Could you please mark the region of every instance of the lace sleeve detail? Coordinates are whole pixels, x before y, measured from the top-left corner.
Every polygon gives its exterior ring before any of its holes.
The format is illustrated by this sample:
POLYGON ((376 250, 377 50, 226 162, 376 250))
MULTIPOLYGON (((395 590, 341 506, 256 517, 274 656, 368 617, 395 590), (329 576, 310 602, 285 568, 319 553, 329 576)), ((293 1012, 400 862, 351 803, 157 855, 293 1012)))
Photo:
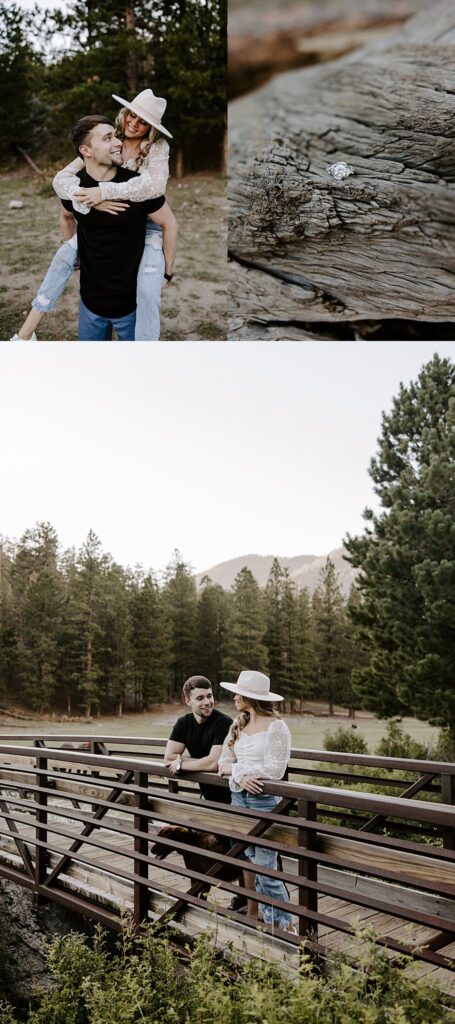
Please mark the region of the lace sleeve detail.
POLYGON ((165 140, 160 140, 151 146, 149 153, 141 166, 139 176, 122 183, 106 182, 99 182, 102 199, 125 199, 135 202, 142 201, 164 195, 169 175, 169 147, 165 140))
POLYGON ((218 764, 218 770, 220 775, 231 775, 236 761, 235 755, 233 749, 228 746, 229 732, 224 741, 218 764))
POLYGON ((264 754, 264 778, 279 780, 284 776, 290 755, 291 745, 291 734, 285 722, 281 720, 277 720, 269 728, 267 732, 264 754))
POLYGON ((53 180, 53 187, 59 198, 72 201, 74 209, 81 213, 86 214, 90 212, 88 207, 80 203, 74 199, 74 194, 81 186, 77 173, 85 167, 82 159, 78 157, 56 174, 53 180))

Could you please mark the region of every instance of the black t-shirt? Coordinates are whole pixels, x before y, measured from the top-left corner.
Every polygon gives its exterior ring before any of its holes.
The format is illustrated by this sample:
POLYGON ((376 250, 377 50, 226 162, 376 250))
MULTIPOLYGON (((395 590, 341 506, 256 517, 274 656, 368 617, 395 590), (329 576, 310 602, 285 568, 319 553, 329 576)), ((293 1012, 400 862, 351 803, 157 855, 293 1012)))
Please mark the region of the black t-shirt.
MULTIPOLYGON (((191 757, 196 758, 207 757, 213 745, 222 745, 232 722, 230 717, 214 709, 210 716, 199 724, 192 712, 179 718, 176 722, 169 738, 173 741, 184 744, 191 757)), ((230 804, 230 790, 200 783, 201 794, 207 799, 230 804)))
MULTIPOLYGON (((110 318, 122 317, 131 314, 136 309, 136 278, 144 246, 147 214, 155 212, 165 204, 165 198, 161 196, 155 199, 129 203, 128 209, 115 215, 92 208, 87 215, 74 210, 71 200, 62 200, 63 207, 73 213, 78 225, 78 246, 80 265, 80 287, 82 300, 89 310, 97 315, 110 318)), ((99 183, 84 169, 77 174, 83 188, 97 187, 99 183)), ((136 172, 120 167, 112 181, 121 182, 137 176, 136 172)))

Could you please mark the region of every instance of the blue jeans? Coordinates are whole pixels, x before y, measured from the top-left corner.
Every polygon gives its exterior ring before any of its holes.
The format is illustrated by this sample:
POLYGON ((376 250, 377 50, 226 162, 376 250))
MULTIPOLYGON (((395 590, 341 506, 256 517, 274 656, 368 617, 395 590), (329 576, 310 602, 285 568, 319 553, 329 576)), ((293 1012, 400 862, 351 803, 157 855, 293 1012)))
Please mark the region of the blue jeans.
MULTIPOLYGON (((161 289, 164 273, 164 258, 162 248, 162 230, 156 225, 147 220, 144 249, 137 276, 137 310, 135 340, 150 341, 159 340, 160 330, 160 317, 161 289)), ((78 263, 77 249, 69 242, 64 242, 57 251, 32 303, 33 308, 41 312, 49 312, 53 310, 58 300, 63 293, 78 263)))
POLYGON ((33 308, 41 312, 51 312, 55 307, 56 303, 64 291, 78 263, 78 255, 77 248, 67 241, 60 246, 55 255, 32 303, 33 308))
POLYGON ((134 337, 136 313, 135 311, 127 316, 115 318, 109 318, 100 316, 92 312, 86 307, 81 298, 80 303, 78 336, 80 341, 110 341, 112 337, 112 328, 115 328, 119 341, 134 341, 134 337))
POLYGON ((135 336, 135 341, 152 341, 159 340, 160 334, 160 317, 161 291, 164 274, 164 258, 162 246, 162 229, 151 221, 147 221, 144 249, 137 277, 137 308, 135 336))
MULTIPOLYGON (((253 795, 244 790, 231 793, 231 805, 252 810, 271 812, 279 801, 279 797, 267 794, 261 795, 253 795)), ((256 891, 277 900, 288 902, 289 896, 284 883, 278 879, 257 874, 255 882, 256 891)), ((277 852, 267 848, 254 845, 249 845, 244 852, 246 857, 257 865, 277 870, 278 857, 277 852)), ((268 904, 261 904, 260 908, 264 922, 269 925, 275 925, 285 930, 293 918, 291 914, 268 904)))

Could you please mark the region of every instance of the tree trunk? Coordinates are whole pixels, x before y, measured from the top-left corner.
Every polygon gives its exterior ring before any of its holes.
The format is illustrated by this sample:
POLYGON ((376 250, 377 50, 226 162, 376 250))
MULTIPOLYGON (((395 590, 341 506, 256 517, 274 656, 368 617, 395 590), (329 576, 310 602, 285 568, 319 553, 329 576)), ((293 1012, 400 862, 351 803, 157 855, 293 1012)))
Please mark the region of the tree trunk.
POLYGON ((220 168, 223 175, 227 175, 227 156, 228 138, 227 131, 225 128, 221 145, 220 160, 220 168))
POLYGON ((313 323, 322 336, 335 323, 393 319, 438 322, 455 320, 455 150, 452 133, 455 116, 455 9, 452 0, 441 0, 384 41, 328 64, 280 76, 259 92, 233 103, 230 121, 231 158, 229 171, 232 208, 230 246, 233 265, 231 337, 283 337, 312 335, 313 323), (353 166, 355 174, 336 181, 326 169, 339 160, 353 166))
POLYGON ((135 18, 132 4, 127 0, 125 7, 125 28, 127 33, 130 32, 129 41, 127 67, 127 72, 129 92, 131 97, 138 93, 138 80, 136 56, 134 46, 136 38, 135 18))
POLYGON ((183 150, 180 146, 177 148, 176 159, 176 164, 175 171, 177 179, 182 179, 184 175, 184 163, 183 150))

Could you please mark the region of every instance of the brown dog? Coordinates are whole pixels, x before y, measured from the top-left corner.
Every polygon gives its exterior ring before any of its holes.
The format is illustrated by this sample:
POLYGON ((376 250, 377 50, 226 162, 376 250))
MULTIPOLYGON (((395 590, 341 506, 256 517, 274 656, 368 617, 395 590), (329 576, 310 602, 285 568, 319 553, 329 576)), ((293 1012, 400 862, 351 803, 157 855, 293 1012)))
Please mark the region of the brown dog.
MULTIPOLYGON (((195 847, 194 851, 176 851, 182 854, 186 869, 206 873, 216 864, 215 860, 201 856, 199 852, 205 850, 222 854, 229 855, 230 847, 229 841, 214 834, 202 832, 194 829, 176 825, 168 825, 159 830, 157 837, 158 841, 153 844, 150 853, 159 859, 165 859, 172 851, 172 847, 159 843, 159 837, 175 840, 195 847)), ((221 866, 216 878, 226 881, 233 881, 242 877, 242 861, 239 861, 239 867, 226 864, 221 866)), ((207 886, 201 895, 205 896, 209 892, 210 886, 207 886)))

